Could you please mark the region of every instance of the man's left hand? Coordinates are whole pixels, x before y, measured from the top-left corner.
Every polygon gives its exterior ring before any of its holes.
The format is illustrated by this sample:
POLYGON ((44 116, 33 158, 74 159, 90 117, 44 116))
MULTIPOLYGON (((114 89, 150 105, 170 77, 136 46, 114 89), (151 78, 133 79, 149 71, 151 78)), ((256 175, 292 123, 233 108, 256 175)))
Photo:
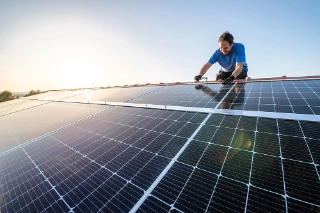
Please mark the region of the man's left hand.
POLYGON ((232 74, 231 76, 223 80, 222 83, 224 85, 232 83, 235 78, 232 74))

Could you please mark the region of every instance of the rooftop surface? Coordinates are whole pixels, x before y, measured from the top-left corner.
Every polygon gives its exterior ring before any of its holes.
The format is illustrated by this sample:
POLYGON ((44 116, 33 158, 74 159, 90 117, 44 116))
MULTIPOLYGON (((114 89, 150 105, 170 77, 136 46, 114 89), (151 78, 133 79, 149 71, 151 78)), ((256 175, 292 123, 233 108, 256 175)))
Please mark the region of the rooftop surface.
POLYGON ((231 212, 320 212, 320 80, 319 76, 309 76, 300 79, 286 77, 265 79, 254 79, 248 82, 237 82, 226 86, 211 82, 204 82, 195 89, 196 84, 179 83, 150 85, 136 85, 120 87, 54 91, 6 102, 0 104, 0 212, 231 212))

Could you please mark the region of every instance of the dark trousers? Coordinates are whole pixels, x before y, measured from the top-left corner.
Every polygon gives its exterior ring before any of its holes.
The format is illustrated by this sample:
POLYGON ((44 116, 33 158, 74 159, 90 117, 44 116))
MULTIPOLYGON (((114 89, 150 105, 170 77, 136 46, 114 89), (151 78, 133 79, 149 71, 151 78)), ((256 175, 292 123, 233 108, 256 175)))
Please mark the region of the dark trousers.
MULTIPOLYGON (((229 77, 232 73, 233 72, 227 72, 219 71, 219 72, 216 77, 216 80, 221 79, 223 80, 229 77)), ((238 79, 245 79, 247 76, 247 70, 245 70, 243 69, 241 73, 235 78, 238 79)))

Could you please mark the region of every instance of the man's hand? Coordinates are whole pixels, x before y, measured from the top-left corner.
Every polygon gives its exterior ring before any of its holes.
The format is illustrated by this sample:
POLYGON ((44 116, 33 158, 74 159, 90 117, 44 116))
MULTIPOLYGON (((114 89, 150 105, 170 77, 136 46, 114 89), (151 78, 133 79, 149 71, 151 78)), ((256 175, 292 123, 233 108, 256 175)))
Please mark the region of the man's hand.
POLYGON ((232 83, 235 78, 232 74, 231 76, 223 80, 222 83, 224 85, 232 83))
POLYGON ((199 82, 200 79, 201 81, 202 75, 198 75, 194 77, 194 80, 197 82, 199 82))

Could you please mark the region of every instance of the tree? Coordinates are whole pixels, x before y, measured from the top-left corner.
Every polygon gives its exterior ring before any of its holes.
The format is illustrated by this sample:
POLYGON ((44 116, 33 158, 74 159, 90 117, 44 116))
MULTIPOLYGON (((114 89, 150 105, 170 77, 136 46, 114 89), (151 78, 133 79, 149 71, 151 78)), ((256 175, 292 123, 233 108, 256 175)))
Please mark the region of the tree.
POLYGON ((45 93, 45 91, 40 91, 39 89, 36 91, 32 90, 28 92, 25 96, 25 97, 38 94, 43 93, 45 93))
POLYGON ((11 100, 15 99, 15 98, 12 93, 13 92, 11 92, 7 90, 6 90, 0 94, 0 102, 8 101, 11 100))

